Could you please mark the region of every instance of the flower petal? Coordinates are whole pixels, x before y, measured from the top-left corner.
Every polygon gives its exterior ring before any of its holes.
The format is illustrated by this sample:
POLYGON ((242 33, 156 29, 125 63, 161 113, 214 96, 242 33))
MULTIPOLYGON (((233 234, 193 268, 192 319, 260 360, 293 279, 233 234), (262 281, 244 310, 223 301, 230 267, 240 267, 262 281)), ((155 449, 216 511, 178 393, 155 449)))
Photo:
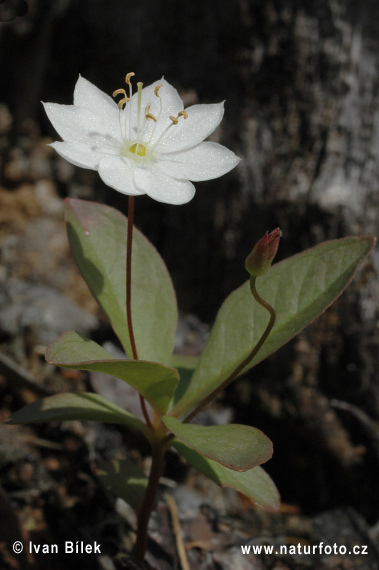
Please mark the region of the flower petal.
POLYGON ((100 160, 98 169, 100 177, 101 177, 105 184, 122 193, 129 195, 141 195, 145 193, 143 190, 137 189, 133 181, 133 167, 120 157, 103 156, 100 160))
POLYGON ((58 154, 76 166, 94 170, 96 170, 101 157, 100 153, 90 150, 89 145, 66 142, 55 142, 49 145, 56 150, 58 154))
POLYGON ((194 181, 207 180, 217 178, 228 172, 238 164, 240 160, 234 153, 218 143, 208 142, 204 142, 194 148, 176 153, 166 154, 162 154, 159 158, 157 165, 164 173, 175 178, 186 179, 194 181))
POLYGON ((134 180, 137 187, 152 198, 158 201, 170 204, 179 205, 189 202, 193 197, 195 193, 195 188, 191 182, 187 181, 173 179, 156 169, 147 169, 137 168, 134 173, 134 180))
POLYGON ((120 130, 119 123, 119 110, 117 104, 113 99, 90 82, 81 76, 79 76, 74 92, 74 104, 75 106, 87 108, 95 114, 100 115, 109 125, 110 132, 120 130))
POLYGON ((121 142, 121 131, 119 126, 118 131, 102 117, 95 114, 88 109, 71 105, 63 105, 51 103, 43 103, 48 117, 56 130, 63 140, 70 142, 75 142, 85 144, 92 146, 94 143, 94 137, 101 135, 106 136, 111 141, 121 142))
POLYGON ((157 148, 161 153, 174 152, 191 148, 199 144, 214 131, 221 121, 224 113, 224 103, 218 104, 208 104, 194 105, 186 109, 188 115, 186 119, 180 116, 178 124, 173 124, 157 144, 157 148))
POLYGON ((107 109, 111 108, 117 115, 118 111, 117 104, 113 98, 98 88, 93 84, 80 75, 79 76, 74 91, 74 105, 88 108, 92 110, 98 108, 107 109))

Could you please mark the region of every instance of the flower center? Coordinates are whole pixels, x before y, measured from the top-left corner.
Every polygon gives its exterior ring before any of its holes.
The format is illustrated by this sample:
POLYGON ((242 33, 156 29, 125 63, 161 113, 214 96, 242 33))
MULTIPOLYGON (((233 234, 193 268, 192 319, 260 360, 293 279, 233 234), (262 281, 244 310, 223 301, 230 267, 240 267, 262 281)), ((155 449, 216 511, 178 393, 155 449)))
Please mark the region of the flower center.
POLYGON ((182 111, 176 116, 169 116, 171 123, 159 135, 154 138, 157 123, 160 120, 162 111, 162 100, 159 91, 163 86, 162 84, 157 85, 154 90, 154 95, 159 99, 159 108, 157 116, 150 112, 151 106, 151 101, 149 101, 145 109, 142 109, 142 91, 143 83, 137 82, 137 110, 134 106, 132 111, 132 90, 131 77, 135 75, 132 71, 126 75, 125 81, 129 88, 128 96, 125 89, 118 89, 113 92, 113 97, 120 95, 123 97, 118 101, 120 125, 123 143, 119 153, 123 156, 134 155, 133 159, 139 161, 142 157, 144 162, 149 161, 153 156, 154 151, 157 146, 166 136, 174 125, 177 125, 180 117, 187 119, 188 115, 186 111, 182 111), (152 121, 154 125, 151 129, 147 129, 147 123, 152 121), (120 121, 123 115, 124 122, 120 121))
POLYGON ((136 154, 141 157, 146 155, 146 149, 144 145, 135 143, 130 146, 129 151, 134 154, 136 154))

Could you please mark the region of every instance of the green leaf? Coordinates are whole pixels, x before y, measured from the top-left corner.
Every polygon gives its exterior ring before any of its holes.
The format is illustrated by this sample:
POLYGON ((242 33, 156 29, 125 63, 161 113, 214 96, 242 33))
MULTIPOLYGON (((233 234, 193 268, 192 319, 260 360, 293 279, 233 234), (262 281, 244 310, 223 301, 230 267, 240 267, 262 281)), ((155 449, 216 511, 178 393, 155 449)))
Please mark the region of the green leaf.
POLYGON ((7 419, 6 423, 11 424, 22 424, 46 422, 79 420, 80 421, 97 421, 110 423, 125 424, 141 431, 149 437, 149 431, 145 424, 133 415, 95 393, 75 392, 54 395, 38 400, 14 413, 7 419))
POLYGON ((63 334, 49 345, 46 352, 46 359, 49 364, 75 369, 95 371, 104 373, 120 379, 132 386, 148 401, 159 416, 165 413, 171 397, 178 383, 179 378, 177 370, 157 363, 151 362, 115 359, 105 350, 92 340, 88 339, 76 332, 71 331, 63 334))
MULTIPOLYGON (((265 275, 257 279, 257 290, 276 311, 277 317, 274 328, 261 349, 245 371, 264 359, 292 338, 319 315, 332 303, 351 281, 358 267, 375 244, 375 238, 367 237, 354 237, 326 242, 274 265, 265 275)), ((219 386, 248 355, 263 333, 269 320, 268 312, 255 301, 251 294, 248 281, 226 299, 221 307, 197 367, 186 391, 169 414, 179 418, 191 409, 219 386)), ((173 401, 177 401, 176 394, 173 401)))
POLYGON ((262 468, 258 466, 248 471, 240 472, 231 470, 216 462, 201 455, 180 441, 174 440, 173 445, 184 458, 221 487, 232 487, 250 499, 256 504, 269 511, 278 511, 280 504, 280 497, 276 487, 272 480, 262 468))
POLYGON ((179 382, 173 396, 168 408, 169 409, 178 401, 179 401, 182 396, 186 391, 193 375, 194 370, 189 368, 184 368, 178 367, 179 378, 179 382))
POLYGON ((169 409, 173 407, 180 399, 187 389, 197 365, 199 361, 199 357, 191 356, 185 356, 173 354, 171 358, 171 362, 170 365, 178 370, 179 376, 179 382, 172 399, 170 403, 169 409))
POLYGON ((113 460, 102 464, 95 468, 95 472, 106 488, 110 490, 113 494, 127 502, 137 513, 142 506, 148 482, 147 478, 144 474, 133 461, 127 459, 125 460, 113 460))
MULTIPOLYGON (((109 319, 127 354, 132 355, 126 317, 126 255, 127 219, 118 211, 105 205, 74 199, 66 199, 65 204, 68 237, 78 266, 92 293, 109 319)), ((132 316, 134 333, 139 359, 169 364, 173 349, 177 322, 177 309, 175 293, 165 264, 152 244, 134 226, 133 231, 132 266, 132 316)))
POLYGON ((177 368, 181 368, 190 370, 194 370, 197 366, 199 360, 199 356, 185 356, 176 354, 172 354, 170 364, 173 367, 177 368))
POLYGON ((246 471, 269 460, 272 455, 272 442, 259 430, 250 426, 234 424, 206 427, 194 424, 184 424, 172 417, 165 416, 161 419, 171 432, 184 443, 202 455, 219 463, 230 469, 238 471, 246 471))

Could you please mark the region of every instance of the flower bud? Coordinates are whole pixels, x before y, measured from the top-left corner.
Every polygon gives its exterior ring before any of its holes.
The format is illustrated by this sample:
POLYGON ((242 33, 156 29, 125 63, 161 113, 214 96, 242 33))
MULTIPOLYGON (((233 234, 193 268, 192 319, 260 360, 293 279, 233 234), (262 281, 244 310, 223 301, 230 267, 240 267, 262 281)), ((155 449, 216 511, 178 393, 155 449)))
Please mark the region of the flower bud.
POLYGON ((257 277, 265 274, 270 267, 273 260, 277 252, 282 231, 278 228, 277 228, 270 233, 267 232, 256 244, 251 252, 247 257, 245 263, 246 270, 249 272, 252 277, 257 277))

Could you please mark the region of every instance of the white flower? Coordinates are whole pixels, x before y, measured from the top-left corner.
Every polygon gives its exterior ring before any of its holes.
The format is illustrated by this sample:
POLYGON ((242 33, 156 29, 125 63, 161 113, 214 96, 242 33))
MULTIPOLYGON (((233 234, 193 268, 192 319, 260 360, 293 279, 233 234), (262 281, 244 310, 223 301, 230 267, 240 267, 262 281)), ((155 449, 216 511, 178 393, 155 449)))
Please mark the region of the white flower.
POLYGON ((96 170, 107 185, 127 195, 137 195, 146 194, 159 201, 174 204, 186 203, 194 197, 195 189, 191 181, 209 180, 221 176, 237 165, 240 159, 232 152, 220 144, 204 141, 218 126, 224 114, 223 103, 194 105, 183 111, 183 103, 175 89, 166 81, 162 79, 143 89, 139 82, 137 93, 133 94, 130 78, 133 74, 127 74, 128 94, 122 88, 113 93, 123 97, 119 104, 84 78, 79 77, 74 91, 74 105, 63 105, 51 103, 44 103, 47 115, 64 142, 56 142, 51 145, 59 154, 73 164, 84 168, 96 170))

